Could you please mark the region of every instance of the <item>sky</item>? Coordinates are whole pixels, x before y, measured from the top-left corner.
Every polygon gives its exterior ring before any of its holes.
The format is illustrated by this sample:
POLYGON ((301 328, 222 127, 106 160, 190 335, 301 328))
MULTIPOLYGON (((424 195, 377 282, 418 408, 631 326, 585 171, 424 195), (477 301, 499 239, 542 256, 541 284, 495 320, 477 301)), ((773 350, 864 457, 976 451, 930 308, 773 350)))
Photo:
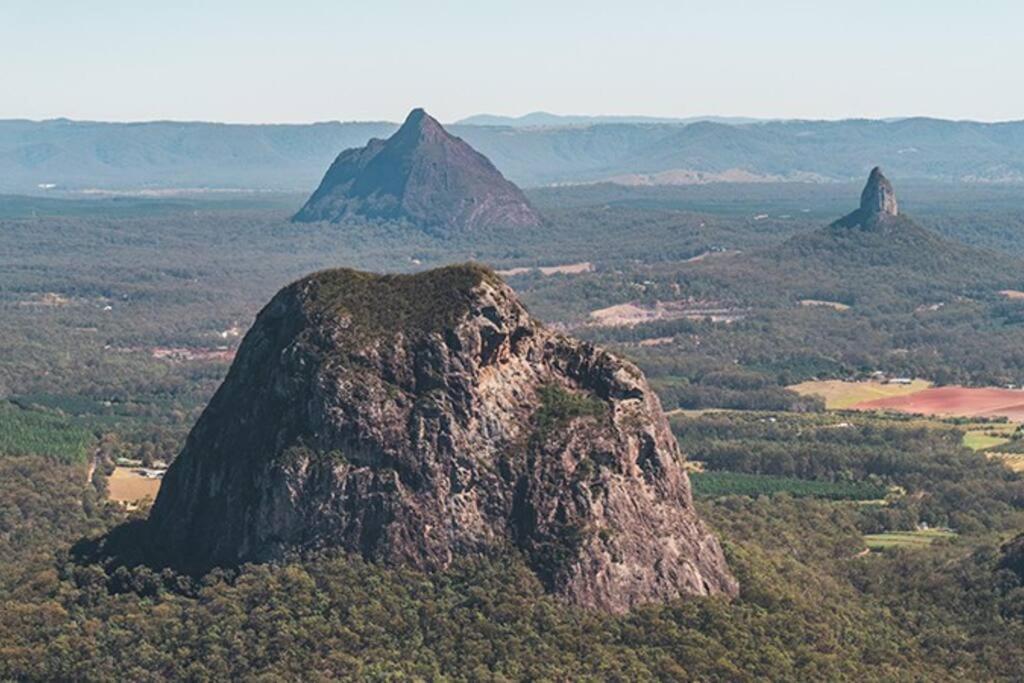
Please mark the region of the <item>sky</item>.
POLYGON ((686 117, 708 115, 820 119, 915 116, 984 120, 1024 119, 1024 3, 1019 0, 820 0, 813 2, 718 0, 555 0, 503 2, 488 0, 277 0, 159 0, 0 0, 0 118, 117 120, 204 120, 234 122, 304 122, 334 120, 398 120, 419 105, 444 122, 479 113, 518 115, 540 110, 565 114, 612 114, 686 117))

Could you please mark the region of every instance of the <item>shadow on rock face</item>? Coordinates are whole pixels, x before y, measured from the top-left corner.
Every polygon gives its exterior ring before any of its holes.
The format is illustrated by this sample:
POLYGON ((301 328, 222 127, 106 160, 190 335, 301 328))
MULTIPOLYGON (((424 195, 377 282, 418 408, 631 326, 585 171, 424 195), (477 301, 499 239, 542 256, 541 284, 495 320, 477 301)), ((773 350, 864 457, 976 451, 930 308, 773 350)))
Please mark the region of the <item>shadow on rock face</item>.
POLYGON ((375 563, 432 572, 446 569, 460 558, 513 551, 520 554, 548 591, 575 605, 612 612, 687 595, 738 594, 718 542, 696 515, 681 454, 656 397, 637 367, 592 345, 549 331, 531 318, 510 288, 486 268, 465 264, 408 276, 381 276, 351 271, 325 271, 284 288, 262 312, 243 342, 232 367, 166 475, 148 521, 127 524, 77 550, 109 566, 143 564, 192 573, 336 549, 375 563))

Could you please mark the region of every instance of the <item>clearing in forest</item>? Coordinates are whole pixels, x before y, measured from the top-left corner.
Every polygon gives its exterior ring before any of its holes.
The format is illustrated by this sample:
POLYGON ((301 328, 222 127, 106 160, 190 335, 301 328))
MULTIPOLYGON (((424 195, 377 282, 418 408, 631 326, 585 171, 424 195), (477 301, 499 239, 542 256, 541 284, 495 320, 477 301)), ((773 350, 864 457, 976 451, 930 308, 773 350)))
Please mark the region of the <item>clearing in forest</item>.
POLYGON ((938 529, 892 532, 876 534, 868 534, 864 536, 865 543, 871 550, 881 550, 889 548, 922 548, 930 545, 937 540, 953 538, 957 533, 948 530, 938 529))
POLYGON ((813 299, 803 299, 799 302, 801 306, 808 307, 824 307, 831 308, 838 311, 844 311, 849 310, 850 306, 839 302, 813 299))
POLYGON ((591 262, 582 262, 578 263, 551 266, 531 267, 518 267, 502 270, 497 270, 496 273, 503 277, 527 274, 535 270, 546 276, 558 274, 564 274, 573 275, 591 272, 595 269, 591 262))
POLYGON ((714 303, 687 301, 656 301, 650 304, 633 302, 615 305, 592 311, 589 315, 591 325, 602 327, 629 327, 644 323, 684 319, 697 320, 710 320, 714 322, 733 322, 742 318, 743 314, 736 309, 726 308, 714 303))
POLYGON ((929 388, 932 384, 924 380, 914 380, 908 384, 897 384, 874 380, 868 381, 821 380, 799 383, 788 388, 802 395, 818 395, 826 401, 826 409, 837 410, 859 408, 858 404, 869 401, 913 394, 929 388))
POLYGON ((134 504, 146 498, 155 499, 161 485, 161 479, 147 477, 135 468, 117 466, 108 479, 108 498, 113 501, 128 504, 134 504))
POLYGON ((963 442, 964 446, 976 451, 984 450, 1009 443, 1017 428, 1016 424, 1009 423, 997 424, 988 425, 982 424, 970 426, 965 433, 963 442))

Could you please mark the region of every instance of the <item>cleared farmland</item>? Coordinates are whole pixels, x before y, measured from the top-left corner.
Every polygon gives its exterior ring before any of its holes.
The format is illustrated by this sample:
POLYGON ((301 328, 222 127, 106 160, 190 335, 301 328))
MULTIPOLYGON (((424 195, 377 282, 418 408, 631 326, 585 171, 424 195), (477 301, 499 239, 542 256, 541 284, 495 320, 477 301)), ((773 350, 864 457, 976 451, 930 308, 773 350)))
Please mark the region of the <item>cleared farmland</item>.
POLYGON ((894 548, 924 548, 939 540, 954 538, 957 534, 947 530, 935 529, 871 534, 864 536, 865 543, 871 550, 882 550, 894 548))
POLYGON ((108 480, 109 499, 121 503, 136 503, 146 498, 155 499, 161 485, 161 480, 147 477, 141 474, 134 468, 120 466, 115 468, 108 480))
POLYGON ((1024 391, 1015 389, 989 388, 975 388, 955 386, 931 388, 909 394, 877 399, 853 404, 852 408, 860 410, 886 410, 917 414, 968 417, 1004 417, 1015 422, 1024 422, 1024 391))
MULTIPOLYGON (((1024 422, 1024 390, 993 387, 934 386, 923 380, 914 380, 908 384, 895 384, 873 381, 822 380, 806 382, 788 387, 801 395, 817 395, 825 400, 827 409, 834 410, 888 411, 942 417, 1005 418, 1015 423, 1024 422)), ((990 441, 978 435, 970 446, 977 449, 999 444, 995 434, 990 441)), ((978 426, 975 431, 986 432, 994 430, 987 426, 978 426)))
POLYGON ((984 450, 1003 445, 1011 441, 1011 436, 1016 429, 1016 425, 1012 424, 984 426, 975 429, 971 429, 965 433, 963 444, 967 447, 977 451, 984 450))
POLYGON ((932 387, 931 383, 924 380, 914 380, 909 384, 894 384, 874 380, 868 381, 820 380, 805 382, 790 386, 790 389, 802 395, 810 395, 819 396, 825 400, 826 408, 832 410, 851 409, 864 402, 913 394, 932 387))

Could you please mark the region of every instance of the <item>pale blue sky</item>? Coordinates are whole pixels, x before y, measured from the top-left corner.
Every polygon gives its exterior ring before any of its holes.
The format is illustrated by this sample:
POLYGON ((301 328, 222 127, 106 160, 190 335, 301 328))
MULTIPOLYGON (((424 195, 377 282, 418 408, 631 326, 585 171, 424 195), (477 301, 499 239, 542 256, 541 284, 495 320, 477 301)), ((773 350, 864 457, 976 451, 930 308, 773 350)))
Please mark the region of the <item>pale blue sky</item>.
POLYGON ((449 1, 205 0, 0 0, 0 118, 159 119, 271 122, 402 118, 410 107, 421 106, 445 121, 480 112, 518 114, 539 110, 567 113, 831 118, 918 115, 985 120, 1024 119, 1024 3, 1019 0, 881 0, 745 2, 741 0, 589 0, 449 1))

